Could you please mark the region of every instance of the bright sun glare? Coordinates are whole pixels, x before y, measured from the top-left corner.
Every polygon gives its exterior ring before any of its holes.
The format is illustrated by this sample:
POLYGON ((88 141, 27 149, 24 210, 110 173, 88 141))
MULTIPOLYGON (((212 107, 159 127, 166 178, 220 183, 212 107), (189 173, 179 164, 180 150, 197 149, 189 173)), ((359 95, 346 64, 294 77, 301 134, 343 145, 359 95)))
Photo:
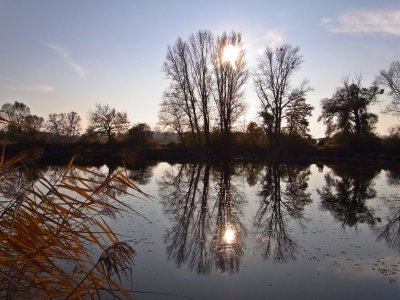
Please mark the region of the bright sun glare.
POLYGON ((226 242, 227 243, 229 244, 233 242, 235 238, 235 234, 233 230, 231 229, 227 229, 225 233, 224 238, 226 242))
POLYGON ((233 68, 234 66, 235 68, 235 63, 239 53, 239 49, 237 46, 231 45, 227 45, 224 49, 222 58, 223 62, 230 62, 233 68))

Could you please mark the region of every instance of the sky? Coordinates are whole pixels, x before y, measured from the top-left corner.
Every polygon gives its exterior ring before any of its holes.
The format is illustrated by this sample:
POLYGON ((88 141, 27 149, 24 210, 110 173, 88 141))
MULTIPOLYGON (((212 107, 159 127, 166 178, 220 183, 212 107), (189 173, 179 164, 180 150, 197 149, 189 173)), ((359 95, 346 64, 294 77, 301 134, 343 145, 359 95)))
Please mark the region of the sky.
MULTIPOLYGON (((249 69, 256 68, 257 59, 265 47, 285 43, 300 47, 304 62, 291 81, 294 87, 306 77, 314 90, 307 95, 307 102, 315 107, 310 122, 310 132, 315 138, 324 137, 325 125, 316 121, 321 112, 320 100, 331 96, 340 85, 343 77, 362 73, 362 85, 368 88, 381 69, 388 69, 391 62, 400 60, 400 1, 393 0, 279 1, 252 0, 242 1, 220 1, 216 0, 188 1, 179 0, 149 1, 74 1, 0 0, 0 105, 6 103, 23 102, 31 109, 31 113, 47 119, 48 114, 75 111, 81 116, 83 128, 87 126, 87 113, 94 108, 96 103, 108 104, 120 111, 126 111, 132 124, 144 122, 155 128, 162 95, 169 83, 162 70, 168 46, 173 44, 179 36, 185 40, 197 31, 206 29, 217 35, 234 30, 242 34, 249 69)), ((388 128, 399 123, 399 119, 379 113, 389 100, 383 95, 381 104, 373 106, 371 110, 380 116, 377 128, 378 134, 387 134, 388 128)), ((246 102, 249 108, 243 119, 247 123, 256 118, 260 105, 251 81, 246 86, 246 102)))

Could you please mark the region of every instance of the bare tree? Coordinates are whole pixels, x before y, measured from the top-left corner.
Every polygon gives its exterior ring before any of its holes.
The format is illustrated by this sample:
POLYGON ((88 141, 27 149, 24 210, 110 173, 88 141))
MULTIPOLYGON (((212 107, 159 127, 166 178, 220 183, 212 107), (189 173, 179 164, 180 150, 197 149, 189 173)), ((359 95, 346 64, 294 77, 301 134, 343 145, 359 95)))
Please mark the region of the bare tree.
POLYGON ((89 111, 88 115, 89 125, 86 131, 96 134, 106 134, 108 138, 108 141, 110 141, 112 136, 120 133, 124 133, 128 130, 130 123, 127 116, 127 112, 118 112, 115 108, 111 108, 108 104, 106 105, 101 105, 100 103, 96 103, 94 111, 89 111))
POLYGON ((199 31, 194 35, 192 34, 189 38, 189 42, 191 53, 190 60, 191 70, 196 96, 198 106, 202 115, 203 132, 206 145, 210 145, 210 117, 212 109, 211 105, 212 85, 212 73, 209 67, 211 64, 211 60, 214 41, 213 34, 209 31, 203 30, 205 31, 199 31))
POLYGON ((160 105, 160 110, 158 114, 158 124, 164 128, 177 133, 179 137, 182 144, 185 144, 185 139, 184 134, 188 131, 189 127, 189 122, 187 116, 184 112, 180 105, 180 103, 176 98, 164 96, 163 100, 160 105))
POLYGON ((66 133, 68 137, 71 137, 77 136, 79 135, 81 130, 82 130, 81 123, 81 118, 76 112, 72 111, 66 115, 66 122, 67 120, 66 126, 67 124, 66 133))
POLYGON ((50 113, 46 124, 46 129, 51 133, 57 136, 58 137, 67 135, 66 134, 66 129, 67 125, 66 118, 66 114, 64 113, 56 114, 58 113, 52 113, 51 115, 50 113))
POLYGON ((211 63, 214 40, 213 34, 205 29, 194 34, 190 35, 188 41, 178 38, 174 45, 168 47, 166 59, 163 65, 163 70, 167 77, 171 81, 170 85, 164 94, 162 106, 164 106, 168 103, 173 104, 174 110, 179 108, 186 117, 190 131, 192 140, 199 144, 203 144, 210 145, 210 132, 212 107, 211 103, 212 95, 212 74, 211 63))
POLYGON ((182 40, 182 38, 178 38, 174 45, 175 46, 168 46, 166 60, 163 65, 163 70, 167 77, 171 82, 168 90, 164 93, 164 97, 173 98, 181 103, 180 107, 188 117, 192 138, 197 139, 197 143, 201 143, 201 136, 200 127, 198 121, 198 110, 196 102, 197 102, 195 95, 193 79, 191 75, 190 54, 190 48, 188 43, 182 40))
POLYGON ((263 54, 258 60, 258 64, 253 74, 253 81, 258 98, 260 99, 263 111, 264 120, 267 127, 268 137, 270 142, 279 143, 281 135, 282 123, 284 116, 284 112, 288 105, 292 102, 305 97, 307 92, 312 90, 308 85, 308 80, 303 80, 299 87, 293 89, 290 84, 291 79, 295 72, 299 70, 304 58, 299 54, 300 48, 288 44, 284 44, 273 47, 266 47, 263 54))
POLYGON ((380 75, 377 76, 375 80, 375 84, 384 86, 390 89, 389 95, 392 99, 392 102, 385 108, 384 113, 388 113, 398 117, 400 117, 400 61, 395 61, 391 63, 388 72, 384 69, 380 71, 380 75))
POLYGON ((49 132, 53 134, 58 138, 62 137, 66 138, 70 138, 79 135, 81 128, 81 118, 77 113, 73 111, 69 113, 61 113, 59 114, 55 113, 49 114, 49 117, 46 123, 46 128, 49 132))
POLYGON ((244 58, 245 54, 242 41, 241 34, 233 31, 230 34, 224 33, 216 38, 212 59, 214 80, 214 98, 218 113, 218 121, 223 140, 225 151, 229 151, 231 142, 231 130, 233 125, 244 112, 246 108, 244 100, 244 92, 243 87, 249 77, 249 73, 246 67, 246 62, 244 58), (224 60, 224 52, 228 46, 233 47, 237 50, 237 54, 233 61, 224 60))

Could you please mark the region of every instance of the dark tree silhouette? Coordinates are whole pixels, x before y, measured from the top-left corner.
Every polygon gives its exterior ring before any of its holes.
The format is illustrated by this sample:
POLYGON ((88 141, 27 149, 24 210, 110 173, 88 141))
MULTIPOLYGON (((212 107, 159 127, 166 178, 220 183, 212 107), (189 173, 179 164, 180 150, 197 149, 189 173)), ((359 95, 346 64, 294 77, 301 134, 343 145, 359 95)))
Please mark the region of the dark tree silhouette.
POLYGON ((327 127, 326 130, 326 134, 329 135, 336 132, 341 132, 352 135, 359 135, 372 132, 373 131, 378 120, 378 115, 368 112, 369 106, 378 102, 378 95, 382 94, 384 90, 380 90, 376 84, 368 88, 362 88, 361 83, 362 79, 361 75, 356 75, 355 81, 350 82, 349 78, 345 77, 342 81, 343 87, 337 89, 331 98, 326 98, 321 100, 322 112, 318 119, 318 122, 322 120, 327 127))
POLYGON ((241 34, 233 31, 230 34, 224 33, 216 38, 212 59, 214 80, 214 99, 217 107, 219 128, 221 133, 224 147, 224 151, 229 158, 231 145, 231 132, 234 125, 240 116, 244 113, 246 106, 244 102, 244 92, 243 88, 249 78, 249 73, 246 67, 245 54, 243 47, 241 34), (228 47, 232 47, 237 50, 237 56, 234 62, 226 59, 224 54, 228 47))
POLYGON ((228 144, 233 124, 244 111, 243 94, 242 88, 248 77, 248 72, 245 66, 244 55, 240 33, 232 32, 228 34, 224 33, 220 36, 214 37, 210 31, 199 31, 194 35, 190 35, 188 42, 179 37, 173 46, 168 46, 166 59, 163 65, 163 71, 171 83, 164 93, 159 114, 159 124, 164 127, 177 132, 182 142, 184 142, 184 132, 189 129, 191 141, 200 145, 205 144, 209 146, 211 142, 210 134, 213 112, 216 108, 218 112, 218 128, 228 144), (225 61, 224 54, 226 46, 238 47, 238 55, 234 63, 225 61), (214 98, 214 107, 211 103, 214 98))
POLYGON ((188 43, 181 38, 178 38, 174 45, 168 47, 166 59, 163 65, 163 70, 170 82, 170 86, 164 93, 160 114, 160 124, 170 128, 178 133, 183 142, 182 132, 188 124, 191 134, 191 138, 199 144, 203 144, 203 137, 208 146, 210 143, 210 125, 211 111, 212 75, 209 66, 211 63, 211 56, 214 39, 211 32, 204 30, 190 35, 188 43))
POLYGON ((145 123, 139 123, 134 126, 128 130, 128 139, 131 144, 138 146, 148 146, 152 144, 153 140, 153 133, 149 125, 145 123))
POLYGON ((117 134, 124 133, 128 130, 130 122, 129 121, 126 112, 118 112, 115 108, 111 108, 108 104, 106 105, 101 105, 100 103, 96 103, 94 111, 89 111, 88 115, 89 125, 86 131, 91 135, 95 134, 96 135, 103 134, 107 135, 109 142, 111 138, 117 134))
MULTIPOLYGON (((273 47, 266 47, 263 54, 258 60, 258 64, 253 74, 253 80, 256 92, 261 102, 262 107, 261 116, 263 118, 268 138, 271 143, 279 143, 281 138, 282 125, 286 109, 296 101, 300 104, 300 100, 305 99, 306 93, 312 90, 308 85, 308 80, 303 80, 299 87, 295 88, 291 87, 290 82, 295 72, 299 70, 303 61, 302 57, 299 53, 300 49, 289 44, 284 44, 273 47)), ((301 116, 307 118, 309 113, 306 113, 301 116)))

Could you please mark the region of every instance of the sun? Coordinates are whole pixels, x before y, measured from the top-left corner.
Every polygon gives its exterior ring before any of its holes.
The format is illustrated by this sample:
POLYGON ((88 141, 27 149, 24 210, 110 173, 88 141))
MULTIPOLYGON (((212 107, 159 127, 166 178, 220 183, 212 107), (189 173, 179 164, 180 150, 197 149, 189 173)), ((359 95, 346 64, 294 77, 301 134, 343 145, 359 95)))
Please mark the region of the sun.
POLYGON ((228 229, 225 231, 224 238, 226 243, 230 244, 234 242, 235 238, 235 233, 232 229, 228 229))
POLYGON ((239 48, 237 46, 231 45, 226 45, 223 51, 222 60, 224 62, 231 62, 229 63, 233 66, 231 67, 235 67, 236 61, 238 57, 239 52, 239 48))

